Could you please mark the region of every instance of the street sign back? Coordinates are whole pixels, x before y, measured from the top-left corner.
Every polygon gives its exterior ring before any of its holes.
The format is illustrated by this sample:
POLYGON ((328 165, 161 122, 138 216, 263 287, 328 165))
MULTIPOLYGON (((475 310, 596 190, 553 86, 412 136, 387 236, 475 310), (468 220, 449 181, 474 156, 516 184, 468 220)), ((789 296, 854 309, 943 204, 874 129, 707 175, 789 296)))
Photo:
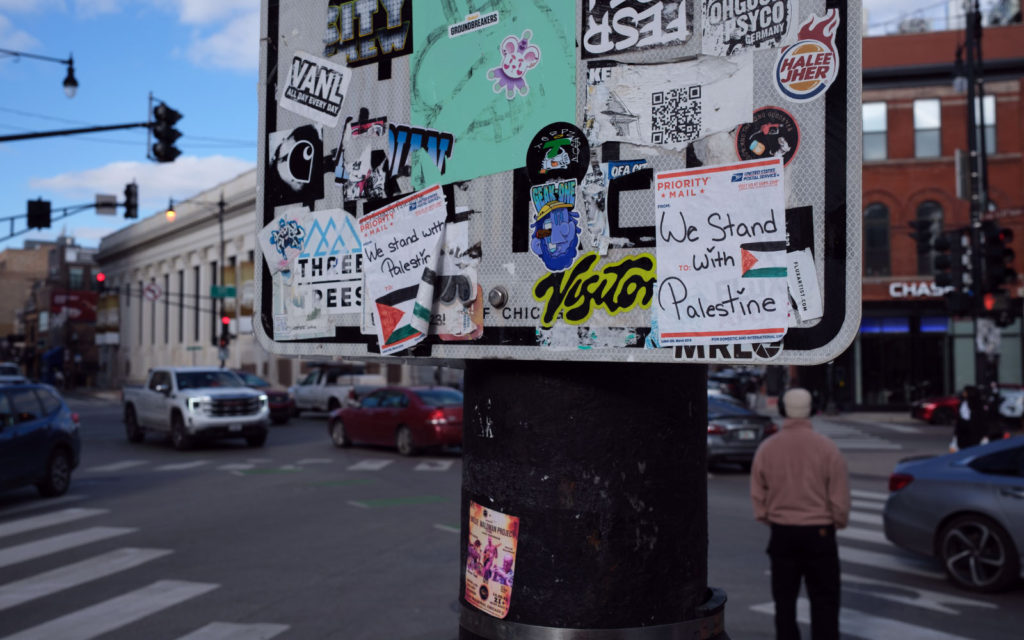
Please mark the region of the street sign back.
POLYGON ((773 0, 745 13, 726 0, 660 2, 591 0, 416 3, 404 0, 357 3, 329 0, 326 7, 264 1, 262 5, 258 217, 257 339, 272 353, 365 358, 388 356, 430 360, 501 359, 812 364, 834 359, 853 341, 860 320, 860 14, 835 0, 773 0))

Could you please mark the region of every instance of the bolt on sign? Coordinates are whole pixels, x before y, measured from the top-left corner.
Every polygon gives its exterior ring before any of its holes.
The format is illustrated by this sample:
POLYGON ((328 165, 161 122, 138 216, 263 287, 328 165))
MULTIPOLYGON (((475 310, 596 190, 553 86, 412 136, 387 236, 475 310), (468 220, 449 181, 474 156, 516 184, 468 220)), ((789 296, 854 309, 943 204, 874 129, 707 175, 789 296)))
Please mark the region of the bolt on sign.
POLYGON ((837 357, 855 337, 860 317, 860 141, 861 13, 836 0, 777 0, 743 3, 726 0, 489 0, 285 3, 262 1, 256 279, 254 306, 255 332, 264 347, 277 354, 420 360, 518 359, 626 362, 724 362, 815 364, 837 357))

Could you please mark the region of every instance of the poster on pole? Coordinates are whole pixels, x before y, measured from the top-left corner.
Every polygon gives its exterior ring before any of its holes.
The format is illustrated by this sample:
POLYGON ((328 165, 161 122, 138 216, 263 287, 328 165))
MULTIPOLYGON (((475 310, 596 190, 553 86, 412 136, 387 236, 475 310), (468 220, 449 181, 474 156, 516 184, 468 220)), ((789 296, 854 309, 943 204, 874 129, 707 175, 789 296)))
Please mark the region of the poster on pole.
POLYGON ((769 342, 783 339, 788 326, 788 310, 784 172, 782 158, 775 158, 655 174, 655 223, 658 258, 655 303, 661 346, 738 342, 769 342))

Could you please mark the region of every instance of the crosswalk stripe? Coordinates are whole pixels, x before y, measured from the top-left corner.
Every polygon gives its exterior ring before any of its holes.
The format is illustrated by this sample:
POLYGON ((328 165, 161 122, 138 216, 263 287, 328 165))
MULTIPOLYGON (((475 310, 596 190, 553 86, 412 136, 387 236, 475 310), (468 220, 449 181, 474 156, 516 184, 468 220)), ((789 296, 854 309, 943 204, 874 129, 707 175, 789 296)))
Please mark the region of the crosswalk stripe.
POLYGON ((849 520, 852 522, 856 522, 864 524, 870 524, 879 526, 883 526, 883 519, 881 515, 870 513, 865 513, 856 511, 852 511, 849 516, 849 520))
POLYGON ((188 462, 168 464, 156 467, 156 471, 171 471, 184 470, 196 468, 204 465, 209 464, 210 460, 197 460, 188 462))
POLYGON ((950 615, 959 615, 960 612, 948 605, 956 605, 977 607, 998 610, 999 606, 993 603, 905 585, 895 585, 890 582, 864 577, 844 574, 842 580, 845 588, 864 593, 873 597, 950 615))
POLYGON ((876 543, 883 545, 888 545, 890 544, 881 531, 878 531, 853 527, 847 527, 836 532, 837 536, 845 539, 876 543))
POLYGON ((391 464, 394 461, 386 459, 366 459, 348 467, 348 470, 355 471, 379 471, 391 464))
POLYGON ((879 439, 874 440, 855 440, 851 441, 835 440, 834 441, 840 450, 903 450, 902 445, 879 439))
POLYGON ((253 469, 255 465, 246 463, 232 463, 230 464, 225 464, 217 467, 218 470, 233 471, 243 471, 253 469))
POLYGON ((451 460, 426 460, 420 463, 413 469, 416 471, 424 471, 441 472, 449 470, 455 462, 451 460))
POLYGON ((94 527, 30 542, 6 548, 0 550, 0 568, 37 558, 83 545, 135 532, 136 528, 108 527, 94 527))
POLYGON ((6 637, 2 640, 52 640, 56 638, 63 640, 89 640, 127 625, 155 613, 216 589, 219 585, 213 584, 167 580, 156 582, 150 585, 52 620, 6 637))
MULTIPOLYGON (((844 636, 876 640, 880 638, 900 638, 900 640, 969 640, 968 638, 947 633, 931 628, 910 624, 893 619, 870 615, 853 609, 840 608, 840 627, 844 636)), ((810 624, 810 604, 806 598, 799 598, 797 604, 797 618, 800 623, 810 624)), ((774 615, 774 603, 770 602, 752 606, 750 610, 769 615, 774 615)))
POLYGON ((302 466, 302 465, 321 464, 330 464, 334 462, 332 459, 322 458, 309 458, 300 460, 295 464, 302 466))
POLYGON ((883 503, 888 500, 889 494, 887 493, 879 492, 856 489, 852 489, 851 492, 852 497, 865 499, 882 501, 883 503))
POLYGON ((155 549, 123 548, 43 573, 0 586, 0 611, 83 584, 135 567, 160 557, 170 554, 171 550, 155 549))
POLYGON ((895 572, 939 580, 944 579, 944 574, 929 569, 925 561, 905 556, 878 552, 843 546, 839 546, 839 555, 842 562, 853 564, 873 567, 895 572))
POLYGON ((77 494, 70 494, 57 498, 49 499, 44 501, 34 500, 30 502, 5 509, 0 509, 0 516, 9 516, 31 511, 37 511, 42 509, 51 508, 72 502, 75 502, 86 498, 86 496, 77 494))
POLYGON ((89 469, 84 470, 88 472, 97 472, 101 473, 106 472, 115 472, 149 464, 149 462, 145 460, 126 460, 118 462, 89 468, 89 469))
POLYGON ((851 502, 852 507, 856 509, 861 509, 875 511, 882 511, 884 508, 884 503, 880 503, 866 500, 853 499, 851 502))
POLYGON ((107 513, 106 509, 70 508, 25 518, 0 524, 0 538, 18 534, 50 526, 67 523, 86 518, 107 513))
POLYGON ((874 426, 903 434, 917 434, 924 433, 922 429, 914 426, 893 424, 889 423, 872 423, 874 426))
POLYGON ((263 623, 251 624, 238 624, 218 622, 214 622, 203 627, 178 639, 179 640, 268 640, 289 629, 289 625, 263 623))
POLYGON ((438 524, 434 524, 434 528, 447 532, 451 533, 460 534, 460 529, 446 525, 438 524))

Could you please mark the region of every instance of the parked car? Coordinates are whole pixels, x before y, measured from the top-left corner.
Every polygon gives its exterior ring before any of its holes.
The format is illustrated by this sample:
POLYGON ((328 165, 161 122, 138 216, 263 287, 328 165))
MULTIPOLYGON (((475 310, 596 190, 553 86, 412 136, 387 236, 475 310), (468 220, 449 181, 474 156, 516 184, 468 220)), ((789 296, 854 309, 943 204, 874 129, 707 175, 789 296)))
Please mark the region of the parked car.
POLYGON ((274 387, 266 380, 252 373, 240 370, 234 370, 236 374, 241 377, 246 386, 261 391, 267 395, 271 420, 276 424, 286 424, 295 411, 295 403, 290 391, 284 388, 274 387))
POLYGON ((890 494, 883 512, 885 537, 897 546, 940 559, 949 578, 959 586, 973 591, 992 592, 1007 588, 1020 577, 1024 550, 1024 437, 1018 436, 985 445, 970 447, 956 453, 934 457, 905 459, 896 466, 889 482, 890 494))
POLYGON ((56 390, 48 385, 23 383, 14 385, 0 385, 0 491, 33 484, 43 497, 64 495, 70 485, 72 471, 78 466, 80 458, 79 416, 71 411, 56 390))
POLYGON ((379 445, 395 446, 401 455, 411 455, 424 448, 443 446, 460 446, 462 442, 463 410, 463 393, 447 387, 386 387, 371 392, 361 399, 358 406, 340 408, 331 413, 328 422, 328 433, 335 446, 345 447, 355 442, 379 445))
POLYGON ((759 414, 731 400, 726 400, 714 395, 708 395, 708 418, 707 455, 709 467, 717 463, 726 462, 738 463, 745 469, 749 470, 758 446, 763 440, 777 431, 777 427, 769 416, 759 414))
POLYGON ((383 376, 375 374, 366 374, 364 366, 360 364, 341 363, 315 367, 298 384, 289 388, 295 403, 295 416, 302 411, 333 411, 344 406, 356 404, 357 400, 369 390, 378 388, 387 384, 383 376))
POLYGON ((197 439, 232 438, 244 438, 249 446, 258 447, 263 446, 267 437, 270 414, 267 394, 248 388, 239 376, 229 370, 209 367, 161 367, 150 370, 146 384, 142 387, 124 386, 122 393, 124 404, 124 419, 127 439, 133 443, 143 442, 146 431, 168 433, 176 450, 189 449, 197 439))
MULTIPOLYGON (((936 425, 953 425, 959 408, 960 399, 958 395, 934 397, 919 400, 913 403, 911 409, 911 417, 936 425)), ((1024 415, 1024 386, 1009 384, 1000 384, 1000 392, 1002 399, 999 409, 999 413, 1006 423, 1013 426, 1019 426, 1024 415)))

